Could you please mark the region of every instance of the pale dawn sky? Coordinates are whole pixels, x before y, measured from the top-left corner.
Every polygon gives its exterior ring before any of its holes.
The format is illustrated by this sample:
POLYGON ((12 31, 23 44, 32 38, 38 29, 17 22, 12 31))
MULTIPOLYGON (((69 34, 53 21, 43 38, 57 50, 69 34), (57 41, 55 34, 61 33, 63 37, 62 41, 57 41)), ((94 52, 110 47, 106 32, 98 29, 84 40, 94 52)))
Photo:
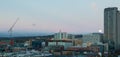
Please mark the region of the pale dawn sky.
POLYGON ((104 8, 109 7, 116 7, 120 8, 120 0, 0 0, 0 32, 6 31, 10 30, 9 29, 18 17, 19 17, 19 20, 15 26, 13 30, 14 31, 18 31, 28 32, 26 31, 33 32, 58 32, 60 29, 65 32, 72 33, 85 33, 98 32, 99 29, 102 29, 103 31, 103 14, 104 8))

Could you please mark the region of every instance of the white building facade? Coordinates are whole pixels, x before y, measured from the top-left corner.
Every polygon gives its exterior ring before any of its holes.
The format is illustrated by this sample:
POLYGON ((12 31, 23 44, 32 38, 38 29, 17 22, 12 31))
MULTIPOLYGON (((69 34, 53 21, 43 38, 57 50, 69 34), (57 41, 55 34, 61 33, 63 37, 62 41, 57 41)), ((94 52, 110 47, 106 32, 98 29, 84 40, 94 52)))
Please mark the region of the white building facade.
POLYGON ((97 33, 89 33, 91 34, 87 34, 83 35, 83 36, 82 40, 84 44, 85 42, 88 46, 94 44, 101 44, 102 43, 101 40, 101 34, 97 33))

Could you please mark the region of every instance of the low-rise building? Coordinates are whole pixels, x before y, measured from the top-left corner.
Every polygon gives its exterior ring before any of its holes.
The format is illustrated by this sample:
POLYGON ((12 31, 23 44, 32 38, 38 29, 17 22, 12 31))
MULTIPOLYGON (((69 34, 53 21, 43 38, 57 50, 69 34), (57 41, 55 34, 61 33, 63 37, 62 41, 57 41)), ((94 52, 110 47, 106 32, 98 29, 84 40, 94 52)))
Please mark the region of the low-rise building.
POLYGON ((82 39, 83 43, 87 43, 88 45, 97 44, 101 44, 102 42, 102 40, 103 36, 102 38, 103 34, 97 33, 89 33, 91 34, 87 34, 83 35, 83 38, 82 39))
POLYGON ((66 33, 68 32, 63 32, 59 31, 59 32, 54 34, 54 40, 58 40, 67 39, 73 39, 74 37, 74 35, 70 34, 66 33))

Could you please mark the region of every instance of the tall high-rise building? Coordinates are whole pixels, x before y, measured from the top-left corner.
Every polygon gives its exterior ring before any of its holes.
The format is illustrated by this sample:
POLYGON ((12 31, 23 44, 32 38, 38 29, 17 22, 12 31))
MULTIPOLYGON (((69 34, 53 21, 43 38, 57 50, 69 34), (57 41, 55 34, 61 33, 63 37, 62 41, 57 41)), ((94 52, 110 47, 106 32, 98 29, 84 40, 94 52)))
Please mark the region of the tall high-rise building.
POLYGON ((107 42, 109 45, 109 50, 113 50, 112 49, 116 50, 120 49, 120 13, 117 7, 108 7, 110 8, 105 8, 104 11, 104 39, 105 41, 103 42, 107 42))

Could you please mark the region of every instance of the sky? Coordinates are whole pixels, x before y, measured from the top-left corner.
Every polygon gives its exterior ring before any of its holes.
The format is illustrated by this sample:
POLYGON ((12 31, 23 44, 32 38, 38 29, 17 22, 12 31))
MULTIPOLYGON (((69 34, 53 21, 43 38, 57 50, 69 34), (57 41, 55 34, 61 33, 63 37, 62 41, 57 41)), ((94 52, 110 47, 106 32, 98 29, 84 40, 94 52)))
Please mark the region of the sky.
POLYGON ((103 17, 104 8, 111 7, 116 7, 120 8, 120 0, 0 0, 0 32, 7 32, 10 28, 17 18, 19 18, 18 22, 16 24, 13 29, 13 32, 35 32, 33 33, 42 32, 58 32, 60 30, 64 32, 73 33, 86 33, 99 32, 97 31, 102 30, 103 32, 104 15, 103 17))

